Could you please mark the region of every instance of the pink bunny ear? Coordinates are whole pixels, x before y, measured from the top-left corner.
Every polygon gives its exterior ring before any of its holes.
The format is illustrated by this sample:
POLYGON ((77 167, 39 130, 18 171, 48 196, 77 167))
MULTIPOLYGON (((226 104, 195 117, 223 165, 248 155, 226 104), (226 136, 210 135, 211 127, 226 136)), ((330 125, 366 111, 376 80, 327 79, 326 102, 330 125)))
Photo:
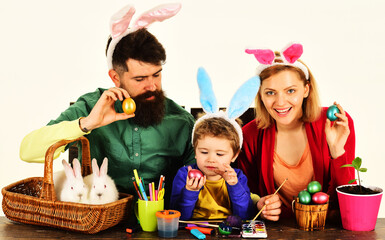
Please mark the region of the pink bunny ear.
POLYGON ((287 48, 282 51, 282 53, 285 58, 288 62, 292 64, 293 63, 300 58, 303 52, 303 47, 301 44, 295 43, 294 43, 287 48))
POLYGON ((246 49, 245 52, 249 54, 254 54, 255 57, 259 63, 263 64, 268 65, 272 64, 275 57, 275 55, 273 51, 268 49, 246 49))
POLYGON ((111 17, 110 27, 111 31, 111 38, 115 38, 119 36, 125 32, 128 28, 131 20, 133 16, 135 13, 135 9, 132 5, 127 5, 116 13, 111 17))
POLYGON ((177 3, 173 4, 169 4, 161 5, 150 10, 142 14, 136 21, 134 25, 134 29, 144 28, 156 21, 162 22, 163 21, 177 14, 181 8, 181 4, 180 3, 177 3))

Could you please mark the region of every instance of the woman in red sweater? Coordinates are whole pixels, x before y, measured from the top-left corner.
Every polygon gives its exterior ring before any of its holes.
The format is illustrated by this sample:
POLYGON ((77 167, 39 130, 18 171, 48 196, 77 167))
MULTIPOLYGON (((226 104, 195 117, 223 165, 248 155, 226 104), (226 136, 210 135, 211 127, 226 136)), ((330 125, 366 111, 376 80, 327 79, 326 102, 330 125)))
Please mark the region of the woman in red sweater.
POLYGON ((338 205, 335 188, 339 185, 347 184, 349 180, 355 179, 354 168, 340 168, 343 164, 351 163, 355 154, 355 137, 353 121, 340 105, 335 103, 341 113, 336 113, 337 121, 331 122, 326 116, 326 108, 320 107, 318 94, 315 79, 307 67, 298 59, 302 54, 302 44, 292 44, 281 52, 274 52, 270 50, 245 50, 250 54, 254 54, 260 64, 257 69, 257 73, 260 77, 261 85, 255 101, 256 109, 256 120, 250 122, 243 127, 243 150, 237 159, 238 167, 247 175, 250 191, 262 197, 257 204, 258 211, 266 204, 261 216, 266 219, 276 221, 281 217, 292 216, 291 202, 298 193, 305 188, 309 182, 315 180, 321 183, 323 191, 330 195, 330 206, 334 207, 338 205), (275 196, 271 196, 286 178, 289 179, 275 196))

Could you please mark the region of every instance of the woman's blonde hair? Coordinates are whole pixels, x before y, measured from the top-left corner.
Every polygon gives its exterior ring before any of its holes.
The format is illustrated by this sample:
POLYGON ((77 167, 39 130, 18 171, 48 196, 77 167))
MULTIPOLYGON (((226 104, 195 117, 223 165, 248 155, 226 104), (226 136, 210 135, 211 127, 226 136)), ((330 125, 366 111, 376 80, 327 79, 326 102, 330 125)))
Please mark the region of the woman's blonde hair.
MULTIPOLYGON (((309 95, 305 98, 303 102, 302 107, 303 114, 301 120, 304 122, 311 122, 316 120, 320 117, 321 109, 318 90, 316 82, 311 72, 307 66, 300 60, 296 60, 303 64, 308 69, 309 75, 309 79, 307 80, 303 71, 298 68, 288 65, 275 65, 265 69, 260 73, 260 81, 262 86, 262 81, 280 72, 285 71, 292 71, 298 74, 304 85, 309 84, 309 95)), ((256 95, 255 102, 255 108, 256 120, 258 127, 264 129, 269 127, 274 121, 262 101, 261 96, 261 87, 256 95)), ((280 52, 275 52, 275 56, 280 56, 280 52)))

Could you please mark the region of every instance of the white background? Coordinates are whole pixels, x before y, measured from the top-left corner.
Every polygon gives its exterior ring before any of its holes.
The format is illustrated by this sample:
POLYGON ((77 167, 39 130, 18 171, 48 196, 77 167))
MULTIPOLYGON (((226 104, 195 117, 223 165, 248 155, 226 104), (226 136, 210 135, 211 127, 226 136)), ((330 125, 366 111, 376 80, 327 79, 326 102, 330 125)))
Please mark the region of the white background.
MULTIPOLYGON (((380 0, 362 1, 355 0, 293 1, 276 1, 244 0, 237 1, 211 0, 184 0, 182 9, 178 15, 162 23, 154 23, 149 29, 166 48, 168 58, 163 73, 163 86, 168 96, 187 108, 200 107, 196 79, 196 69, 203 65, 211 76, 218 101, 221 106, 226 106, 235 90, 246 80, 253 75, 257 64, 254 56, 243 53, 246 47, 280 50, 291 41, 302 42, 305 51, 301 58, 310 68, 318 82, 322 105, 327 107, 337 100, 354 119, 356 135, 356 155, 363 159, 363 167, 368 167, 368 172, 361 175, 365 184, 385 188, 384 173, 385 165, 384 138, 385 68, 385 1, 380 0)), ((108 76, 104 51, 107 38, 110 16, 126 4, 134 4, 137 10, 134 20, 140 13, 166 1, 80 0, 19 0, 9 1, 1 0, 0 5, 0 120, 0 187, 28 177, 43 176, 43 165, 23 162, 19 157, 19 146, 24 136, 30 132, 45 125, 49 120, 54 119, 82 94, 93 91, 98 87, 108 88, 114 86, 108 76)), ((384 200, 378 217, 385 217, 384 200)), ((55 161, 54 170, 61 168, 60 161, 55 161)), ((59 158, 68 158, 66 153, 59 158)))

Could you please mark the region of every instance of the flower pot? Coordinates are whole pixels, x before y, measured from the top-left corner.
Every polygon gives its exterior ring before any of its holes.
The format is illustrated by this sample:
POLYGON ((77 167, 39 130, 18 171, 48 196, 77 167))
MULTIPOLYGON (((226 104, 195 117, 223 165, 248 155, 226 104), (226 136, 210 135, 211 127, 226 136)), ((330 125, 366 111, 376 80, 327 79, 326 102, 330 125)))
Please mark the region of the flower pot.
POLYGON ((382 196, 383 191, 381 188, 368 186, 370 187, 366 187, 380 192, 376 194, 363 195, 357 194, 351 194, 340 191, 339 188, 351 185, 343 185, 336 188, 339 204, 340 209, 343 228, 348 230, 355 231, 370 231, 374 229, 376 224, 377 218, 382 196))

